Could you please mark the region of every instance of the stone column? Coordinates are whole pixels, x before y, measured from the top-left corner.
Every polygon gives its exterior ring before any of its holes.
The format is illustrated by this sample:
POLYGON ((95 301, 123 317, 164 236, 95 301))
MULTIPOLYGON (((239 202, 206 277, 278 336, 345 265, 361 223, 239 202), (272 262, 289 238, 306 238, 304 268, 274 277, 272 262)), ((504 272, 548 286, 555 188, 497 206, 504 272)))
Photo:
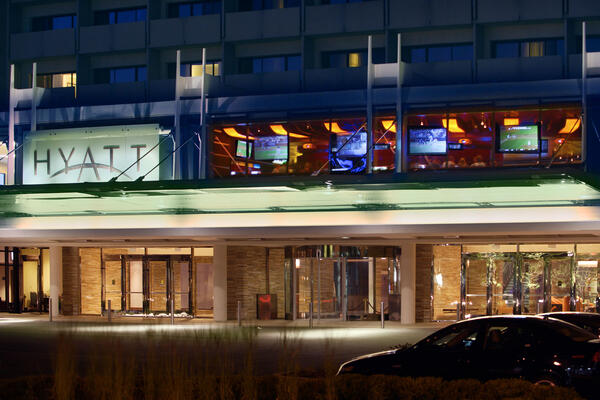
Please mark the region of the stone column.
POLYGON ((81 312, 81 287, 80 264, 79 248, 73 247, 62 247, 63 283, 63 288, 62 311, 62 315, 79 315, 81 312))
POLYGON ((62 262, 62 247, 54 246, 49 247, 50 275, 50 298, 52 302, 52 315, 55 316, 59 314, 59 298, 61 291, 62 262))
POLYGON ((218 322, 227 321, 227 300, 228 296, 227 291, 227 246, 223 245, 214 245, 213 266, 213 310, 214 320, 218 322))
POLYGON ((401 324, 414 324, 416 321, 416 299, 415 295, 416 289, 416 244, 412 241, 406 241, 401 244, 402 252, 400 262, 400 274, 401 308, 401 324))

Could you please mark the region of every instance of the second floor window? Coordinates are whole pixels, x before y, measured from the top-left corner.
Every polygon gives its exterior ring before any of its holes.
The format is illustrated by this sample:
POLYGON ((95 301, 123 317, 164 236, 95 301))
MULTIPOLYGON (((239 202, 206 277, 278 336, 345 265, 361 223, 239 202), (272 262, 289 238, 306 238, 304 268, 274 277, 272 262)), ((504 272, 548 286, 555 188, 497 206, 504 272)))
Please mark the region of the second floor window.
POLYGON ((217 14, 221 12, 221 0, 205 0, 203 1, 199 1, 179 3, 169 4, 168 7, 168 18, 182 18, 201 15, 217 14))
POLYGON ((146 10, 145 6, 140 8, 136 8, 115 10, 111 10, 99 11, 95 13, 95 24, 98 25, 115 24, 135 22, 144 21, 146 20, 146 10))
POLYGON ((540 39, 538 40, 527 40, 505 41, 501 41, 493 43, 493 57, 496 58, 523 57, 534 57, 564 55, 564 39, 540 39))
POLYGON ((117 83, 138 82, 147 80, 147 70, 146 66, 133 66, 129 67, 105 68, 94 70, 94 80, 96 84, 117 83))
POLYGON ((254 73, 274 72, 295 71, 299 71, 301 68, 301 59, 300 55, 287 55, 283 56, 257 57, 241 58, 239 62, 239 72, 243 74, 254 73))
POLYGON ((473 60, 473 48, 472 44, 453 44, 451 45, 421 46, 409 48, 407 61, 411 63, 430 62, 436 62, 460 60, 473 60))
MULTIPOLYGON (((180 75, 184 77, 191 77, 202 76, 202 62, 193 62, 191 63, 182 63, 180 66, 180 75)), ((206 72, 208 75, 219 76, 221 68, 221 61, 207 61, 206 66, 206 72)), ((168 75, 170 79, 175 77, 176 63, 169 63, 167 67, 168 69, 168 75)))
MULTIPOLYGON (((324 52, 322 62, 324 68, 349 68, 362 67, 367 65, 367 50, 355 50, 353 51, 344 51, 324 52)), ((384 48, 374 48, 372 52, 372 63, 377 64, 384 63, 385 59, 385 52, 384 48)))
POLYGON ((285 8, 294 7, 299 7, 302 0, 239 0, 239 10, 242 11, 262 10, 269 9, 285 8))
POLYGON ((76 86, 76 72, 67 72, 64 73, 39 74, 37 77, 37 86, 44 88, 59 88, 72 87, 76 86))
POLYGON ((36 17, 32 19, 32 31, 42 31, 53 30, 66 29, 75 28, 77 21, 77 17, 73 14, 69 15, 53 16, 36 17))

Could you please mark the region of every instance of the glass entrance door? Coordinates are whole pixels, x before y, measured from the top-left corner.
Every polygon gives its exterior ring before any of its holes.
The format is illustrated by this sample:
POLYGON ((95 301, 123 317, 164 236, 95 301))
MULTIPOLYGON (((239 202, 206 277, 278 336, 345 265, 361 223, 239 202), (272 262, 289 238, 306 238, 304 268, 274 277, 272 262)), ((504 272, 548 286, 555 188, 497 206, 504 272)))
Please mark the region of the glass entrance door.
POLYGON ((144 282, 145 282, 144 275, 144 262, 142 256, 125 256, 125 277, 124 288, 125 308, 127 312, 138 313, 146 311, 144 308, 145 303, 144 282))
POLYGON ((148 290, 148 297, 149 311, 152 313, 169 313, 169 307, 167 303, 169 291, 168 290, 170 277, 168 273, 170 261, 168 257, 161 257, 153 256, 147 258, 148 290))
POLYGON ((104 292, 102 295, 102 305, 103 311, 108 310, 108 302, 110 299, 112 311, 125 311, 127 306, 125 300, 123 288, 123 284, 124 260, 122 255, 113 255, 103 256, 102 276, 104 292))
POLYGON ((488 314, 488 270, 487 259, 480 257, 476 257, 469 255, 465 255, 463 262, 464 290, 464 316, 467 318, 486 315, 488 314))
POLYGON ((521 311, 522 314, 535 314, 543 312, 545 309, 544 279, 545 281, 545 260, 541 257, 533 256, 535 255, 524 254, 521 258, 521 291, 520 295, 521 311))
POLYGON ((191 290, 192 275, 191 264, 191 257, 171 257, 171 275, 169 291, 172 295, 174 302, 174 309, 176 313, 180 313, 185 312, 191 315, 193 312, 191 290))

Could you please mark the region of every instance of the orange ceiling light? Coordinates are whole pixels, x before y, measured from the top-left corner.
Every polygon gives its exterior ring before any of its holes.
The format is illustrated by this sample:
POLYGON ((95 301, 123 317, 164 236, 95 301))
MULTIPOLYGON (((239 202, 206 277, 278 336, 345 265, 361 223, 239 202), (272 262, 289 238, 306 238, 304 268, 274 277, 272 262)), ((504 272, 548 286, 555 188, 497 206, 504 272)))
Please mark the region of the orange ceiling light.
POLYGON ((346 131, 340 128, 339 124, 337 122, 333 122, 329 123, 330 122, 325 122, 324 125, 326 129, 333 133, 340 134, 350 134, 351 132, 346 131))
POLYGON ((234 127, 226 127, 228 128, 223 128, 224 132, 229 136, 234 138, 243 139, 255 140, 255 137, 251 136, 241 135, 243 134, 238 133, 234 127))
POLYGON ((512 118, 504 118, 504 126, 516 126, 520 124, 520 122, 519 118, 514 118, 510 117, 512 118))
POLYGON ((462 138, 458 140, 458 143, 465 145, 469 145, 472 144, 472 140, 468 138, 462 138))
POLYGON ((382 124, 383 128, 387 131, 392 131, 390 132, 396 133, 397 131, 394 120, 382 120, 382 124))
POLYGON ((302 146, 303 149, 314 149, 315 147, 315 145, 314 144, 309 142, 310 143, 304 143, 302 146))
POLYGON ((580 126, 581 124, 581 119, 579 118, 567 118, 564 127, 557 133, 562 134, 569 134, 576 131, 580 126))
POLYGON ((455 133, 466 133, 463 129, 458 126, 458 123, 456 118, 452 118, 448 119, 443 119, 442 121, 443 127, 449 130, 450 132, 455 133))
POLYGON ((275 125, 270 125, 271 130, 276 134, 279 135, 284 135, 282 136, 289 135, 290 137, 297 138, 305 138, 309 137, 305 135, 288 132, 281 124, 273 124, 275 125))

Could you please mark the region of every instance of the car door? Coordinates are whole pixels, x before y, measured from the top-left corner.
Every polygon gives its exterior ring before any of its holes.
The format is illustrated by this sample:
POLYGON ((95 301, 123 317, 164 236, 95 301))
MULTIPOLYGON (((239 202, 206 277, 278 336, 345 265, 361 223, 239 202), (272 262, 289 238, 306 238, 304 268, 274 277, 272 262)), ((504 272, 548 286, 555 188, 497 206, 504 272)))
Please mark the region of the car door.
POLYGON ((483 348, 478 369, 481 379, 512 378, 525 377, 533 364, 537 362, 535 352, 538 344, 533 327, 524 320, 512 320, 494 319, 487 323, 483 337, 483 348))
POLYGON ((409 374, 415 376, 436 376, 448 379, 475 377, 474 361, 479 358, 481 329, 480 321, 468 321, 452 325, 425 339, 413 347, 410 352, 409 374))

